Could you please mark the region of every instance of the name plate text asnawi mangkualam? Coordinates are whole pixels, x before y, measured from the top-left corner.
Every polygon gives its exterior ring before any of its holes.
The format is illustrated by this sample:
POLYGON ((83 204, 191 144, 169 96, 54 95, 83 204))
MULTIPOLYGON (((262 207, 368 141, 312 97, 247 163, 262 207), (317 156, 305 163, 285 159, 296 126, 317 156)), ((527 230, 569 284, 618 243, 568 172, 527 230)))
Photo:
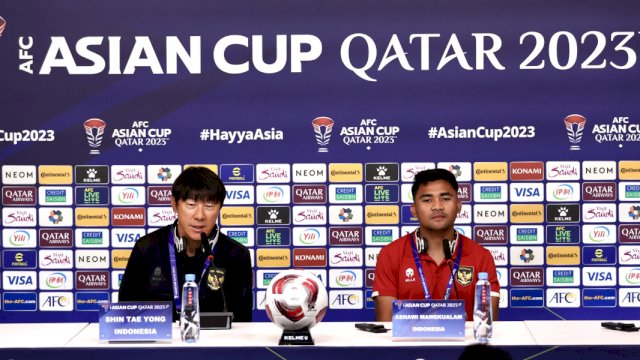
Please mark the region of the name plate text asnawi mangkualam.
POLYGON ((464 300, 394 300, 392 306, 392 336, 394 340, 425 339, 455 339, 464 340, 465 334, 465 326, 466 316, 464 300))

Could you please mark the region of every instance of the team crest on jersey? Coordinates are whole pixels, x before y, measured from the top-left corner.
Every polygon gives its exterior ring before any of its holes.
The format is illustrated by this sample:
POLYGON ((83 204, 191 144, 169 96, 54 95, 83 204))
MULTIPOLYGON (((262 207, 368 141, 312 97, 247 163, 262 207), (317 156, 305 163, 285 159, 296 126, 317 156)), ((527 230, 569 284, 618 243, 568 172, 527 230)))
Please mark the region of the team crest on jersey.
POLYGON ((219 290, 224 282, 226 270, 221 268, 213 267, 209 271, 207 281, 208 286, 211 290, 215 291, 219 290))
POLYGON ((463 286, 466 286, 472 283, 474 270, 472 266, 460 266, 457 272, 456 273, 456 279, 459 284, 463 286))

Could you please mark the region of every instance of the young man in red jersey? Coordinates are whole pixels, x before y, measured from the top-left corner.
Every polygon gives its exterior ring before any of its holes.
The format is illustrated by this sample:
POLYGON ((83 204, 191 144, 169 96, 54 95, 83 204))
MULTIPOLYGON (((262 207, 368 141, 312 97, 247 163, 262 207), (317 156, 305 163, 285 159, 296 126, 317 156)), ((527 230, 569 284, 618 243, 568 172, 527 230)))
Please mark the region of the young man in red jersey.
POLYGON ((377 321, 392 321, 392 301, 396 299, 407 300, 429 299, 436 300, 460 299, 465 301, 465 308, 468 322, 472 320, 475 286, 478 272, 487 272, 491 283, 492 311, 494 321, 498 319, 499 285, 494 261, 490 252, 454 229, 454 223, 462 205, 457 195, 458 185, 454 175, 445 169, 431 169, 417 173, 412 188, 414 202, 411 206, 412 214, 418 218, 419 226, 415 231, 404 236, 385 246, 379 254, 375 271, 373 294, 377 321))

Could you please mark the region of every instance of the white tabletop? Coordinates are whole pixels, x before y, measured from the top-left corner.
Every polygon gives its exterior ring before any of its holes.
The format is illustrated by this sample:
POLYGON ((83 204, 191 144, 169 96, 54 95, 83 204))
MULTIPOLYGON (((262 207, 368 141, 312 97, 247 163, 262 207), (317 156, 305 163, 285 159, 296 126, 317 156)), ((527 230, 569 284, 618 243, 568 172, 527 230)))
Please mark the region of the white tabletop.
MULTIPOLYGON (((626 332, 607 329, 601 326, 601 322, 607 320, 587 321, 524 321, 531 333, 537 345, 640 345, 640 332, 626 332)), ((623 322, 634 323, 638 326, 638 321, 630 320, 628 321, 616 320, 613 322, 623 322)))
POLYGON ((14 323, 10 324, 0 324, 0 348, 31 348, 54 347, 63 347, 71 339, 77 335, 89 325, 86 323, 14 323))
MULTIPOLYGON (((370 333, 358 330, 352 322, 323 322, 310 330, 316 346, 335 347, 383 347, 406 346, 464 346, 473 342, 472 322, 467 322, 465 328, 466 336, 464 340, 393 341, 390 331, 386 333, 370 333)), ((179 330, 174 323, 172 343, 164 342, 153 343, 153 346, 164 347, 186 346, 205 347, 219 346, 228 347, 273 347, 278 345, 282 330, 271 323, 234 323, 231 330, 202 330, 199 343, 192 344, 181 343, 179 330)), ((504 322, 495 322, 493 345, 536 345, 524 322, 504 322)), ((112 347, 116 346, 135 347, 148 347, 150 343, 108 343, 99 341, 99 331, 98 324, 93 323, 66 344, 66 347, 112 347)), ((388 328, 392 327, 390 323, 383 323, 388 328)))

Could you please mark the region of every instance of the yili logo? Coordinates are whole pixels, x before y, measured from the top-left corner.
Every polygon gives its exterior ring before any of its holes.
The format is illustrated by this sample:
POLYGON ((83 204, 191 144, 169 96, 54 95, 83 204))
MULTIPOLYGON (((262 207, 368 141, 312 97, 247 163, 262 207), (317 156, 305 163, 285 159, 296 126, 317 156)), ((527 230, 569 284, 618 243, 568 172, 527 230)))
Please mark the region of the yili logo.
POLYGON ((297 227, 293 229, 294 246, 317 246, 326 244, 326 229, 322 227, 318 228, 301 228, 297 227))
POLYGON ((4 247, 14 247, 18 248, 23 247, 29 247, 30 245, 35 248, 35 240, 34 242, 35 234, 35 229, 14 230, 8 229, 3 229, 2 234, 4 243, 3 244, 4 247))
POLYGON ((616 232, 615 225, 583 225, 583 243, 615 243, 615 236, 616 232))
POLYGON ((114 192, 114 200, 113 202, 116 206, 117 204, 126 205, 144 205, 145 201, 144 196, 144 187, 112 187, 112 191, 114 192))

